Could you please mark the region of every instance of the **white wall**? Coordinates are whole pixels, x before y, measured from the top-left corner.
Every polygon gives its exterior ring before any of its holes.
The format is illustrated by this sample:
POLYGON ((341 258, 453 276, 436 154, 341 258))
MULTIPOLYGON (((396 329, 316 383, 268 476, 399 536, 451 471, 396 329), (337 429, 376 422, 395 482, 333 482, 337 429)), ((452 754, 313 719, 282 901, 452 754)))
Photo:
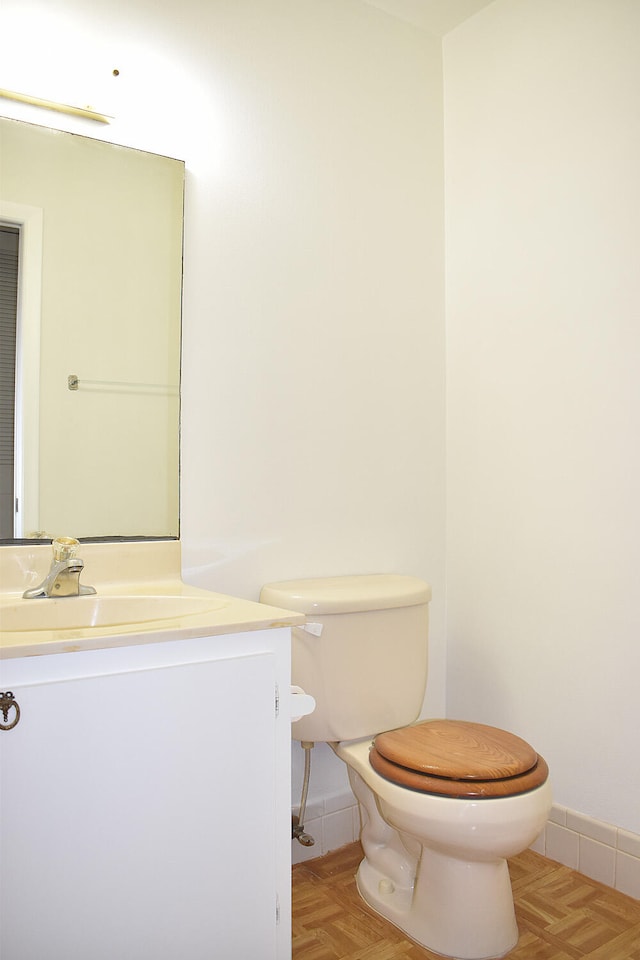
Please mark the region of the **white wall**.
POLYGON ((640 137, 640 4, 625 0, 499 0, 444 39, 448 349, 448 713, 509 727, 534 743, 550 764, 557 803, 632 831, 640 832, 640 768, 638 756, 640 650, 637 577, 640 566, 640 376, 640 273, 638 269, 640 137))
MULTIPOLYGON (((208 35, 207 52, 226 82, 227 157, 218 173, 194 176, 188 188, 185 297, 182 537, 186 578, 198 585, 256 597, 262 583, 285 578, 388 570, 410 572, 432 580, 434 592, 430 694, 438 711, 444 709, 444 474, 441 58, 439 43, 359 2, 332 2, 223 4, 225 18, 208 35)), ((344 788, 345 772, 324 747, 314 750, 311 795, 344 788)), ((294 796, 299 798, 301 750, 294 748, 294 796)))
MULTIPOLYGON (((105 129, 55 117, 51 124, 182 157, 188 167, 184 333, 182 532, 187 580, 252 597, 264 581, 285 577, 396 569, 424 576, 433 582, 430 712, 444 710, 444 449, 442 276, 441 78, 439 46, 425 34, 354 0, 239 0, 160 6, 150 0, 58 0, 54 17, 34 0, 4 0, 0 22, 17 59, 51 80, 62 66, 101 89, 117 120, 105 129)), ((638 833, 640 784, 636 742, 639 659, 635 574, 638 567, 638 192, 638 3, 622 0, 499 0, 445 39, 445 72, 448 331, 449 713, 508 726, 533 741, 550 762, 557 802, 638 833)), ((314 791, 330 790, 335 768, 321 764, 314 791)))
MULTIPOLYGON (((54 17, 33 0, 4 0, 0 24, 15 43, 12 68, 20 74, 22 41, 31 75, 40 64, 46 85, 61 82, 60 68, 86 80, 95 107, 116 114, 110 128, 91 128, 91 134, 176 156, 187 163, 184 306, 181 533, 186 580, 208 588, 256 598, 263 582, 282 578, 379 571, 408 572, 433 583, 430 701, 434 713, 444 712, 444 330, 441 48, 437 40, 357 0, 225 0, 159 5, 151 0, 58 0, 54 17)), ((317 773, 311 792, 330 790, 336 768, 314 756, 317 773)), ((88 122, 55 117, 51 124, 87 132, 88 122)))

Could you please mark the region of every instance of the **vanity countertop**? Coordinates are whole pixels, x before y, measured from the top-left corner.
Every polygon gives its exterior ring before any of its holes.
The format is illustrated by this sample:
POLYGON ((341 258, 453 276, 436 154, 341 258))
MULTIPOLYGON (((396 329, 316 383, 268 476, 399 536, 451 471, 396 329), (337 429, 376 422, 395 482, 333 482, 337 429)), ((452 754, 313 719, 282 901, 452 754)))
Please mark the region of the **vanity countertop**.
POLYGON ((17 566, 14 555, 1 554, 11 548, 0 547, 0 568, 2 587, 0 594, 0 659, 37 656, 231 634, 303 623, 306 618, 299 613, 232 596, 201 589, 184 583, 179 575, 179 542, 165 545, 149 544, 134 545, 110 544, 111 551, 118 548, 117 580, 104 557, 104 549, 92 544, 82 545, 86 566, 81 580, 96 587, 96 596, 25 600, 21 597, 25 587, 33 585, 35 572, 45 573, 49 554, 41 547, 31 548, 20 554, 17 566), (128 620, 126 610, 135 610, 137 614, 128 620), (29 620, 37 622, 37 627, 29 628, 29 620), (150 611, 160 612, 145 614, 147 604, 150 611))
POLYGON ((93 625, 71 628, 63 626, 52 629, 16 630, 4 629, 2 612, 17 603, 49 605, 48 610, 58 614, 61 607, 65 612, 73 605, 93 604, 94 597, 64 598, 49 600, 23 600, 21 595, 3 594, 0 600, 0 659, 36 656, 159 642, 205 636, 216 636, 304 623, 304 615, 243 599, 193 588, 181 582, 164 581, 160 583, 146 583, 140 591, 110 589, 102 591, 97 598, 113 599, 150 598, 191 598, 204 601, 202 611, 173 617, 128 623, 93 625), (211 600, 211 606, 207 608, 206 600, 211 600))

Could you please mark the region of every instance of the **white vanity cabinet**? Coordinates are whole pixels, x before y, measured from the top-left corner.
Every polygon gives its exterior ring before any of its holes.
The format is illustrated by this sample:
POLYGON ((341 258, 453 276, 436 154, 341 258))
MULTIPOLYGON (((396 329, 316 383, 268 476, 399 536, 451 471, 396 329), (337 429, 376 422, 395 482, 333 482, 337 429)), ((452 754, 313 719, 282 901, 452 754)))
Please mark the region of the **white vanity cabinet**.
POLYGON ((0 667, 0 690, 12 692, 20 708, 20 720, 12 730, 0 730, 0 884, 0 957, 5 960, 282 960, 290 957, 290 795, 289 626, 238 633, 4 660, 0 667))

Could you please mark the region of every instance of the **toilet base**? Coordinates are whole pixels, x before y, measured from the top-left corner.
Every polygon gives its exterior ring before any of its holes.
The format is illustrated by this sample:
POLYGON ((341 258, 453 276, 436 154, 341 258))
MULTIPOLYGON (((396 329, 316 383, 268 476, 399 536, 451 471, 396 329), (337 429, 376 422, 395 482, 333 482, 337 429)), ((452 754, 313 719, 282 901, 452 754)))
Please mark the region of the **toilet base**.
POLYGON ((469 863, 454 860, 430 850, 423 850, 414 887, 395 884, 393 880, 371 865, 366 856, 360 864, 356 877, 357 889, 363 900, 378 914, 400 929, 411 939, 435 953, 458 960, 494 960, 504 956, 518 944, 518 930, 514 913, 511 885, 506 860, 490 863, 469 863))
POLYGON ((548 782, 524 794, 482 801, 467 801, 415 792, 389 782, 374 771, 368 760, 369 741, 333 744, 336 754, 347 763, 350 784, 360 807, 363 856, 357 875, 357 886, 361 897, 373 910, 403 931, 412 940, 432 951, 455 960, 498 960, 514 948, 519 939, 507 860, 529 847, 544 825, 551 805, 551 790, 548 782))

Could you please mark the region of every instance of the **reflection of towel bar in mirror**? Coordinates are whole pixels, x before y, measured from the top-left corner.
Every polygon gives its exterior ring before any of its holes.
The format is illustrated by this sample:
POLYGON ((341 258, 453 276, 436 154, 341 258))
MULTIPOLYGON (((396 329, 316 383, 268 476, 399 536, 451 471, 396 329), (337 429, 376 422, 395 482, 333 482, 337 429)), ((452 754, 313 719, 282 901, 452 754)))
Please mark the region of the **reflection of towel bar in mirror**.
POLYGON ((178 396, 179 389, 177 385, 152 383, 81 379, 77 375, 71 374, 66 378, 69 391, 77 391, 81 389, 100 391, 154 393, 172 396, 178 396))

